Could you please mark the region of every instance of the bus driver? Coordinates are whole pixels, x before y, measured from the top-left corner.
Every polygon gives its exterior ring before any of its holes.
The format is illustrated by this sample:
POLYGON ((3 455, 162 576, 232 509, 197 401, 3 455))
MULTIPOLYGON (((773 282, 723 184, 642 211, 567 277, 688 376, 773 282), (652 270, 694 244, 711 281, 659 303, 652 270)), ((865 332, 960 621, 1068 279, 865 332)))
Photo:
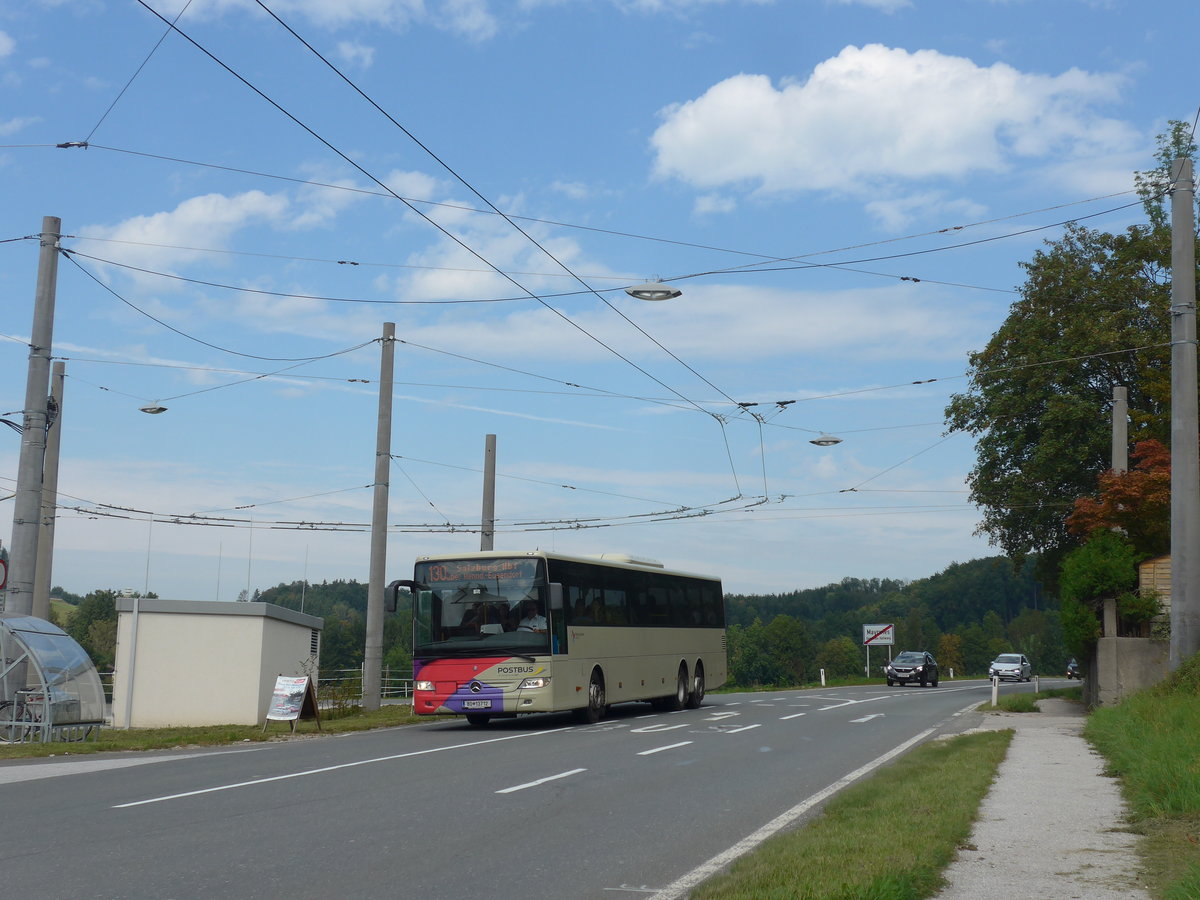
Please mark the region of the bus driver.
POLYGON ((523 617, 518 623, 517 631, 547 632, 547 619, 541 614, 538 601, 526 597, 522 607, 523 617))

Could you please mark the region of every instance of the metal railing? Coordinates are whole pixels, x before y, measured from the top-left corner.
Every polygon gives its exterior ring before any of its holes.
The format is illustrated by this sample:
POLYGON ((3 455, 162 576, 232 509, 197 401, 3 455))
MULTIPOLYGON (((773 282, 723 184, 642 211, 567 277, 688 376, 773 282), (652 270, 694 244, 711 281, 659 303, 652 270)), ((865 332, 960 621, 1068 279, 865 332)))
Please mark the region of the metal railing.
MULTIPOLYGON (((356 694, 361 699, 362 692, 363 672, 361 668, 333 670, 320 675, 317 681, 318 697, 322 697, 324 693, 356 694)), ((386 700, 412 699, 412 677, 402 676, 396 671, 384 666, 381 677, 381 699, 386 700)))

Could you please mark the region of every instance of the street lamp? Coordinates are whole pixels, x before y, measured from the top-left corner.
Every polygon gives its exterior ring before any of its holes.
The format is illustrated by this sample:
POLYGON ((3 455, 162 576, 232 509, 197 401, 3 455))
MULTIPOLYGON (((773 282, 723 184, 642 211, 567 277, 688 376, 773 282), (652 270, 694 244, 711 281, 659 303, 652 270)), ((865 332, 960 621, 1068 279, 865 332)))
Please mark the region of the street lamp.
POLYGON ((147 414, 156 415, 164 412, 169 409, 156 403, 140 407, 140 411, 147 414))
POLYGON ((625 289, 626 293, 634 298, 649 301, 659 301, 677 298, 682 294, 682 290, 658 281, 651 281, 625 289))
POLYGON ((842 442, 841 438, 831 435, 823 433, 819 437, 809 440, 811 444, 821 447, 827 447, 836 445, 842 442))

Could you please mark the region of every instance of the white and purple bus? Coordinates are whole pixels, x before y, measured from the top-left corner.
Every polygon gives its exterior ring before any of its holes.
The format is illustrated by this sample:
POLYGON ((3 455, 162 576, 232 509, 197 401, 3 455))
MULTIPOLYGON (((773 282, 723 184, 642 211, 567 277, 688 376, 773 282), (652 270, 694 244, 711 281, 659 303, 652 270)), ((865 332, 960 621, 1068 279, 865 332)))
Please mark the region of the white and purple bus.
POLYGON ((724 684, 727 674, 724 602, 718 578, 665 570, 660 563, 621 556, 579 557, 540 551, 521 553, 487 551, 475 553, 417 558, 413 582, 396 582, 413 592, 414 638, 414 712, 419 715, 463 715, 472 725, 483 725, 495 717, 571 710, 579 721, 593 723, 602 718, 610 704, 643 700, 665 709, 698 708, 707 690, 724 684))

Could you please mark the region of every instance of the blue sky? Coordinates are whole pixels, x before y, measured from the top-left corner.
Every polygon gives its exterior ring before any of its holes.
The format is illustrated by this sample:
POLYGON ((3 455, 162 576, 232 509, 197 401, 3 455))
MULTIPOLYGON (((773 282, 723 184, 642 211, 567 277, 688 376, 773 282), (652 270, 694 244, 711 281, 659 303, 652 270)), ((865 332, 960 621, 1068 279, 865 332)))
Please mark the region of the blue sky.
MULTIPOLYGON (((979 535, 963 481, 974 459, 970 437, 944 434, 943 411, 967 364, 1005 318, 1025 261, 1071 217, 1111 230, 1142 220, 1131 191, 1133 170, 1151 168, 1155 133, 1197 111, 1189 3, 1067 0, 288 0, 262 6, 245 0, 36 1, 0 8, 0 412, 18 414, 23 402, 38 246, 43 215, 63 220, 53 354, 67 364, 54 581, 70 590, 147 588, 169 598, 225 600, 284 581, 367 577, 382 323, 397 324, 387 577, 405 577, 418 554, 478 549, 485 435, 497 434, 497 549, 629 553, 724 577, 727 591, 779 592, 854 577, 918 578, 996 551, 979 535), (660 304, 629 299, 621 289, 654 277, 670 279, 684 295, 660 304), (843 439, 827 449, 809 443, 824 432, 843 439)), ((0 499, 14 488, 19 438, 0 439, 0 499)), ((12 500, 0 501, 0 539, 9 544, 12 500)))

